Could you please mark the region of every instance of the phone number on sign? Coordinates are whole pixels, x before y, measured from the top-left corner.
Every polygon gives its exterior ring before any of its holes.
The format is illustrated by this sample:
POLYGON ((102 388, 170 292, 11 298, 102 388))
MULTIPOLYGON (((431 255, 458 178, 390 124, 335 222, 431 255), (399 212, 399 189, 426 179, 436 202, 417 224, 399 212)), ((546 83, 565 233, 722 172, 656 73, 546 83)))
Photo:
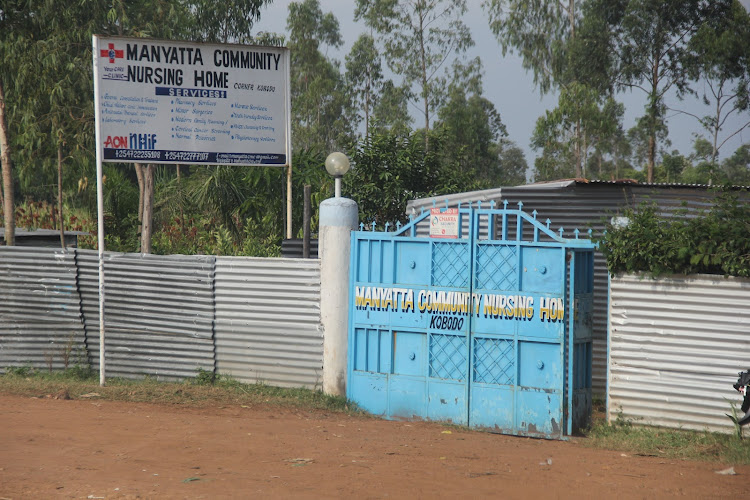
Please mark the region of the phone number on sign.
POLYGON ((190 152, 170 151, 166 151, 165 154, 165 161, 207 161, 209 157, 209 153, 205 152, 190 152))
POLYGON ((115 153, 115 158, 132 159, 160 159, 160 151, 144 150, 121 150, 117 149, 115 153))

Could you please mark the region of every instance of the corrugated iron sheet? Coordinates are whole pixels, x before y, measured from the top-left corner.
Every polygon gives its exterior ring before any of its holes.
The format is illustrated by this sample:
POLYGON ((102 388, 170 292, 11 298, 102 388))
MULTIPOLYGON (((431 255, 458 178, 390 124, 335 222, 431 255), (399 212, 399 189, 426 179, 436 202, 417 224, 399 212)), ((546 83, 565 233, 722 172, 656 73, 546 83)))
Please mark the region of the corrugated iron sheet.
MULTIPOLYGON (((492 201, 499 204, 507 200, 509 208, 517 208, 518 202, 523 202, 523 210, 530 212, 537 210, 537 218, 542 221, 551 220, 553 229, 564 228, 564 237, 572 238, 574 229, 579 229, 582 233, 580 237, 587 237, 586 231, 591 228, 595 237, 601 235, 606 221, 627 207, 636 207, 643 202, 657 203, 661 214, 668 216, 682 209, 695 213, 710 206, 715 193, 699 186, 669 185, 644 185, 625 183, 592 183, 573 180, 562 180, 553 182, 507 187, 413 200, 407 204, 407 213, 419 213, 421 208, 429 209, 434 203, 439 207, 445 206, 446 198, 451 206, 461 203, 481 201, 484 207, 492 201)), ((596 251, 594 262, 593 340, 592 381, 594 394, 604 395, 606 391, 607 371, 607 315, 608 273, 602 252, 596 251)), ((480 234, 486 234, 486 228, 480 228, 480 234)))
POLYGON ((216 349, 218 373, 229 375, 238 380, 250 383, 265 383, 276 386, 320 388, 322 376, 323 340, 320 319, 320 261, 316 259, 284 259, 219 257, 216 261, 216 349))
MULTIPOLYGON (((215 369, 213 335, 214 305, 214 256, 163 256, 106 252, 104 261, 105 283, 105 360, 106 376, 132 378, 148 375, 167 380, 194 377, 200 368, 213 373, 215 369)), ((98 255, 95 251, 78 250, 80 288, 90 358, 93 369, 99 371, 99 294, 98 255)))
POLYGON ((75 252, 58 249, 40 248, 2 247, 0 255, 0 372, 11 366, 16 367, 30 366, 42 370, 48 369, 59 370, 74 365, 85 350, 84 332, 76 281, 75 252))
POLYGON ((733 431, 734 426, 724 414, 730 413, 730 401, 735 402, 739 411, 741 398, 731 385, 737 380, 737 373, 750 367, 750 280, 707 275, 663 278, 656 280, 630 275, 613 277, 611 284, 611 298, 610 369, 608 395, 608 418, 616 418, 619 412, 625 417, 645 424, 703 430, 733 431))

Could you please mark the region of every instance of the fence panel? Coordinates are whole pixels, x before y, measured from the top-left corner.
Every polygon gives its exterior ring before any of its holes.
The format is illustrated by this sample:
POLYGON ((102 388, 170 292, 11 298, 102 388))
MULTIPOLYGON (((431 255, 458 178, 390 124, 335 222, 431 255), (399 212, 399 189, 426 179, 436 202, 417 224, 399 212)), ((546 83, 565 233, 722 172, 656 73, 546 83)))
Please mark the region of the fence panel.
MULTIPOLYGON (((213 338, 214 298, 214 256, 166 256, 113 253, 107 252, 104 259, 105 281, 105 332, 106 376, 132 378, 148 375, 167 380, 194 377, 199 369, 213 372, 215 368, 213 338)), ((98 254, 94 251, 78 251, 80 289, 91 363, 95 370, 99 370, 99 299, 98 254)))
POLYGON ((286 259, 219 257, 216 261, 216 349, 218 373, 229 375, 240 381, 251 383, 261 382, 276 386, 320 388, 322 376, 323 342, 320 320, 320 261, 316 259, 286 259))
POLYGON ((610 366, 608 396, 608 415, 615 419, 620 412, 626 417, 645 424, 691 429, 733 431, 733 425, 725 415, 730 412, 730 401, 740 404, 741 399, 732 386, 739 372, 750 368, 750 308, 750 280, 706 275, 663 278, 655 280, 634 275, 619 275, 611 280, 610 319, 610 366))
POLYGON ((74 252, 51 248, 1 247, 0 254, 0 372, 11 366, 17 367, 30 366, 39 369, 59 370, 76 363, 86 350, 79 295, 76 284, 76 265, 74 252))

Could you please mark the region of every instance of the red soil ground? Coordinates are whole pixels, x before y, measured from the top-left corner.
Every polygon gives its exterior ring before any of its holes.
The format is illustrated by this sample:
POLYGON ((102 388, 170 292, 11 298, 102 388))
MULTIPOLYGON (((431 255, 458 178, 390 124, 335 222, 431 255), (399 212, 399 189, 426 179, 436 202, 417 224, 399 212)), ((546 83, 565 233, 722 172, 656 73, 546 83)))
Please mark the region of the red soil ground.
POLYGON ((748 498, 750 466, 735 467, 736 475, 716 474, 732 464, 691 462, 585 448, 579 441, 558 442, 474 432, 433 423, 388 421, 335 414, 260 407, 226 407, 200 408, 87 400, 61 400, 0 395, 0 499, 48 498, 117 499, 154 498, 504 498, 748 498))

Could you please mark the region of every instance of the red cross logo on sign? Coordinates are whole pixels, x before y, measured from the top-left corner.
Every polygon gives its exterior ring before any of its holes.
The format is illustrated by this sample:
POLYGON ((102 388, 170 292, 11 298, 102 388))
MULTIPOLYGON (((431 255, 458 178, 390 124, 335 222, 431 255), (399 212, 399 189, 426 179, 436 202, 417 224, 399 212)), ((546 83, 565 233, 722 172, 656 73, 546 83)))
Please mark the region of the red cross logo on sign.
POLYGON ((110 63, 115 63, 116 59, 124 57, 124 50, 116 50, 113 43, 109 43, 107 49, 100 49, 100 57, 108 57, 110 63))

